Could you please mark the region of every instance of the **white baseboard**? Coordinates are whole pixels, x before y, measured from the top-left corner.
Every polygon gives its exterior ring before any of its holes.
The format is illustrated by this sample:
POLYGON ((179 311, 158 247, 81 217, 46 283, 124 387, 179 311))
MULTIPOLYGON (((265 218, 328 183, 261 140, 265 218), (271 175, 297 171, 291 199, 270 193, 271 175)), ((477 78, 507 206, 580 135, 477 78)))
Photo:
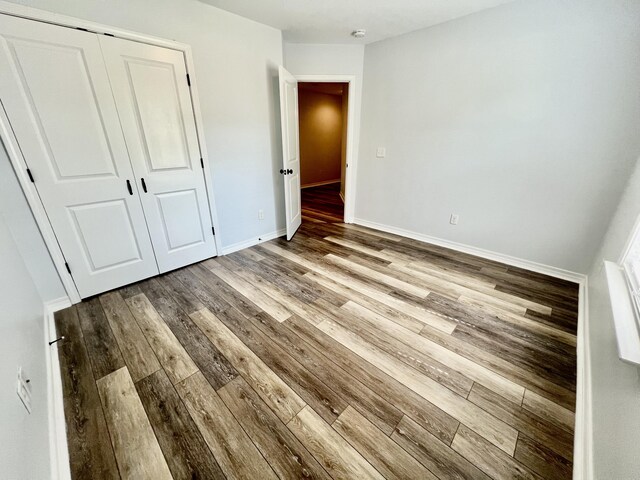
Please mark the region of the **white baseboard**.
POLYGON ((273 232, 263 235, 258 238, 253 238, 249 240, 241 242, 236 243, 225 247, 223 247, 221 254, 225 255, 254 246, 267 241, 286 235, 286 227, 273 232))
POLYGON ((48 312, 52 314, 58 311, 68 307, 72 305, 70 298, 66 296, 45 302, 44 305, 45 312, 48 312))
POLYGON ((353 223, 374 229, 393 234, 436 245, 498 262, 565 280, 580 283, 586 279, 586 275, 539 263, 475 247, 454 242, 396 227, 381 224, 362 219, 355 218, 353 223))
POLYGON ((594 479, 593 465, 592 408, 591 380, 589 332, 588 297, 588 280, 584 280, 580 285, 577 343, 577 371, 576 404, 574 436, 573 480, 590 480, 594 479))
POLYGON ((47 373, 49 438, 50 452, 51 478, 61 480, 70 480, 71 478, 63 402, 62 380, 57 350, 58 343, 50 346, 48 342, 57 338, 54 317, 55 312, 73 305, 67 296, 44 303, 45 354, 47 373))
POLYGON ((335 180, 330 180, 326 181, 318 182, 307 184, 301 186, 301 189, 310 188, 314 187, 327 185, 331 184, 340 183, 342 179, 333 179, 335 180))

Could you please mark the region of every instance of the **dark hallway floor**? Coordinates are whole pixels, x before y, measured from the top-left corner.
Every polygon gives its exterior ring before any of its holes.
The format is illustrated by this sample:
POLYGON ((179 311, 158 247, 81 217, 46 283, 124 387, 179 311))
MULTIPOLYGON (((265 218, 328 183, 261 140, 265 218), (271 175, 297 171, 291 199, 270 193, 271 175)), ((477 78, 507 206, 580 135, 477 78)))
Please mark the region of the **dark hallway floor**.
POLYGON ((340 182, 326 185, 302 189, 302 206, 303 222, 324 223, 339 223, 343 221, 344 215, 344 205, 340 196, 340 182))

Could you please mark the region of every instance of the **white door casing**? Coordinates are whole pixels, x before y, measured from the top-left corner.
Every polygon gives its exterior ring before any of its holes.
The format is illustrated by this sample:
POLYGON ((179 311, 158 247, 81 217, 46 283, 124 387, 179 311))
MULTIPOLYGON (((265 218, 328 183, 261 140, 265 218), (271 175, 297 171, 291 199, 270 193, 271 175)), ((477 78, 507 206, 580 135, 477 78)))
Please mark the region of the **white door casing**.
POLYGON ((136 185, 96 34, 0 15, 0 97, 24 157, 35 180, 35 185, 82 298, 157 274, 158 270, 138 194, 136 185), (127 182, 132 186, 129 193, 127 182))
POLYGON ((184 55, 181 51, 102 36, 99 38, 129 153, 160 272, 164 272, 214 256, 216 251, 202 163, 188 83, 184 55))
POLYGON ((298 102, 298 83, 295 77, 280 65, 279 74, 281 121, 283 156, 283 167, 281 171, 284 179, 286 224, 287 241, 291 239, 301 224, 302 219, 301 208, 300 164, 299 143, 298 102))

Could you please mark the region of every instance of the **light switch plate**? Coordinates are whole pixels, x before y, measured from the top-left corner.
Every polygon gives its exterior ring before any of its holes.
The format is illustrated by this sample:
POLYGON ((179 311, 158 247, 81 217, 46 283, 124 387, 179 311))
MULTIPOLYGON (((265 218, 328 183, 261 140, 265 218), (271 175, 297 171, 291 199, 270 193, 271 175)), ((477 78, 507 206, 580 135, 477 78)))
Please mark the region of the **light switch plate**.
POLYGON ((18 367, 17 382, 17 393, 28 413, 31 413, 32 408, 31 395, 31 390, 30 385, 25 377, 21 367, 18 367))
POLYGON ((384 158, 386 155, 386 148, 382 147, 378 147, 377 149, 376 156, 378 158, 384 158))

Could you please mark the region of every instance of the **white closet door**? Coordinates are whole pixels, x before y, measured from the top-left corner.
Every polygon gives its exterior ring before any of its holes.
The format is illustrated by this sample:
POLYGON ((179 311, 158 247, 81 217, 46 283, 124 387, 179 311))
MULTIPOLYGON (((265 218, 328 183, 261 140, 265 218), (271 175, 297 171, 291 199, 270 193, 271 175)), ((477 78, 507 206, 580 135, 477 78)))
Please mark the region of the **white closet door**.
POLYGON ((138 194, 97 37, 90 33, 12 17, 0 15, 0 97, 25 159, 35 180, 35 184, 81 297, 86 297, 157 274, 158 270, 138 194), (131 185, 131 194, 128 189, 127 180, 131 185))
POLYGON ((129 152, 131 158, 159 268, 163 272, 215 256, 216 251, 195 123, 183 52, 109 37, 101 37, 100 41, 129 152))

